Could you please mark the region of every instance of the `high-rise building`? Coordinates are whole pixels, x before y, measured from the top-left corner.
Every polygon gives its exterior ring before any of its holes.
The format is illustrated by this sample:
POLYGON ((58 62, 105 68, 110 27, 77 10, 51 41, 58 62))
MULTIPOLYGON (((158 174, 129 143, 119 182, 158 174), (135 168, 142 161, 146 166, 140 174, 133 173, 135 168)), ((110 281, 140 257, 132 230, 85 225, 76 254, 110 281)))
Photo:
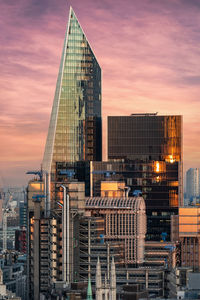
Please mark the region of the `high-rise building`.
MULTIPOLYGON (((29 182, 27 193, 28 202, 27 206, 28 212, 28 272, 29 276, 28 283, 28 297, 31 299, 39 299, 39 293, 45 293, 50 290, 56 281, 62 281, 67 284, 76 281, 77 273, 76 264, 79 262, 78 257, 78 244, 75 236, 78 231, 76 227, 79 214, 81 214, 84 206, 84 198, 85 194, 84 183, 71 181, 66 182, 60 181, 56 173, 56 169, 59 164, 67 162, 72 165, 78 161, 83 162, 93 160, 101 161, 102 155, 101 101, 101 69, 72 8, 70 8, 69 17, 59 71, 49 127, 41 171, 32 173, 38 175, 41 179, 29 182), (66 197, 64 200, 63 193, 66 197)), ((68 167, 65 172, 70 173, 68 167)))
POLYGON ((192 200, 194 198, 199 197, 200 193, 200 178, 199 169, 197 168, 191 168, 187 170, 186 175, 186 196, 187 198, 192 200))
POLYGON ((57 207, 52 210, 48 217, 45 213, 45 202, 43 194, 44 192, 44 186, 42 181, 33 180, 29 182, 28 189, 27 188, 28 206, 28 299, 39 299, 39 293, 47 295, 52 290, 54 283, 58 281, 66 283, 76 282, 77 274, 79 267, 79 243, 76 241, 79 239, 77 227, 79 223, 79 215, 82 215, 84 208, 84 196, 85 192, 84 187, 84 183, 78 182, 72 182, 65 185, 67 190, 68 197, 67 198, 68 203, 67 204, 63 198, 63 192, 58 189, 56 197, 57 201, 57 207), (65 207, 69 205, 68 209, 65 207))
POLYGON ((151 161, 151 160, 158 161, 163 161, 172 163, 181 161, 182 157, 182 117, 173 115, 163 116, 159 116, 157 114, 133 114, 129 116, 112 116, 108 117, 108 159, 114 160, 119 159, 151 161))
POLYGON ((55 174, 56 162, 71 162, 93 160, 101 160, 102 154, 101 135, 102 137, 101 120, 101 69, 94 54, 90 45, 72 8, 70 7, 69 20, 65 36, 64 44, 54 99, 45 150, 43 160, 43 170, 55 174))
POLYGON ((200 210, 199 206, 195 206, 193 207, 180 207, 179 210, 179 238, 181 246, 181 261, 182 267, 191 267, 196 270, 199 270, 200 266, 200 210))
POLYGON ((86 198, 86 204, 85 208, 88 213, 90 212, 92 216, 99 216, 103 217, 105 221, 104 236, 104 240, 109 242, 120 241, 123 243, 124 253, 124 265, 139 265, 143 264, 144 260, 144 243, 146 231, 146 220, 145 203, 143 197, 121 197, 117 198, 109 197, 111 198, 103 197, 92 197, 90 198, 86 198))
MULTIPOLYGON (((146 203, 147 219, 147 239, 154 240, 159 240, 163 239, 170 240, 171 222, 171 216, 178 214, 178 206, 183 203, 182 188, 182 116, 159 116, 156 114, 134 114, 130 116, 108 117, 108 153, 107 172, 111 179, 122 180, 129 186, 131 186, 131 193, 135 190, 141 190, 146 203)), ((98 177, 104 174, 94 174, 99 170, 94 167, 92 175, 98 177)), ((99 187, 96 181, 93 186, 99 187)), ((105 167, 99 167, 105 171, 105 167)))

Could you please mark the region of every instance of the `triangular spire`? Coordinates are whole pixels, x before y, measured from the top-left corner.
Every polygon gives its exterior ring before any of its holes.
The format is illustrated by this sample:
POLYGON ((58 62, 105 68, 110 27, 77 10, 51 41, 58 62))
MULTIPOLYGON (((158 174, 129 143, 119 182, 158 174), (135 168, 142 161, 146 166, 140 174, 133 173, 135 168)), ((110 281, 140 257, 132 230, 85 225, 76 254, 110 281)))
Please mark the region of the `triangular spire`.
POLYGON ((101 139, 101 70, 88 41, 72 7, 70 7, 69 16, 69 20, 65 36, 64 44, 59 71, 54 99, 43 161, 43 170, 55 174, 56 166, 56 162, 72 162, 88 160, 101 160, 101 145, 89 143, 89 137, 87 129, 87 122, 89 118, 96 118, 98 123, 94 125, 96 129, 94 139, 101 139))
POLYGON ((0 285, 3 285, 3 272, 1 268, 0 269, 0 285))
POLYGON ((101 288, 102 283, 101 276, 101 266, 99 257, 99 255, 97 259, 96 272, 96 288, 101 288))
POLYGON ((87 296, 87 300, 93 300, 92 297, 92 293, 91 280, 89 276, 88 281, 87 296))

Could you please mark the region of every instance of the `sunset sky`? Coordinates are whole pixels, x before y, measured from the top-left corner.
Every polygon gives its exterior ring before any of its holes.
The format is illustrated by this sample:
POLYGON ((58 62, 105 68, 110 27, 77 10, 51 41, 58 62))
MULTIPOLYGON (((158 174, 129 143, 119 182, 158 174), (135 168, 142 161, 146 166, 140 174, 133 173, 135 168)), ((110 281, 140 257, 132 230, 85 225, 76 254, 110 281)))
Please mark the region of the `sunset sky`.
MULTIPOLYGON (((44 150, 53 98, 69 12, 69 6, 72 6, 101 66, 103 75, 102 90, 104 133, 106 133, 106 115, 127 115, 140 112, 159 112, 159 114, 183 114, 183 132, 184 168, 195 167, 200 167, 200 38, 200 0, 194 0, 37 0, 0 0, 0 7, 1 16, 0 21, 1 30, 0 41, 0 133, 1 137, 0 148, 0 185, 26 185, 30 177, 25 175, 26 171, 40 168, 44 150)), ((104 134, 104 151, 106 147, 104 134)))

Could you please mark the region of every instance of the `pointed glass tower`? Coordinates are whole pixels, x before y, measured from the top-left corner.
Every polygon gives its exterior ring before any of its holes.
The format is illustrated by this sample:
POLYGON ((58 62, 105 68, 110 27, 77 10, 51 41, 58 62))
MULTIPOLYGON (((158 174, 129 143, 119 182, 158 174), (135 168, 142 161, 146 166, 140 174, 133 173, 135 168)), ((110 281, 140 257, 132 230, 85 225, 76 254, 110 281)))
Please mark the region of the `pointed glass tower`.
POLYGON ((71 162, 93 160, 101 160, 102 152, 101 106, 101 70, 99 65, 87 39, 82 29, 72 8, 70 8, 69 20, 66 32, 55 94, 48 133, 43 160, 43 170, 54 174, 56 162, 71 162))

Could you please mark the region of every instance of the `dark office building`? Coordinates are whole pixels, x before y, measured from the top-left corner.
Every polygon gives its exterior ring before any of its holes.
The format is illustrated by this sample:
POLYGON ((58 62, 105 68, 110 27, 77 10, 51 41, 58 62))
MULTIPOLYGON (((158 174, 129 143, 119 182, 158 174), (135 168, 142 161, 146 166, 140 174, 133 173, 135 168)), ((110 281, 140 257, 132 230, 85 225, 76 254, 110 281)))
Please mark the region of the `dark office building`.
POLYGON ((108 159, 114 160, 119 159, 151 161, 177 162, 181 161, 182 157, 182 120, 181 116, 159 116, 155 114, 134 114, 130 116, 108 117, 108 159))
MULTIPOLYGON (((161 238, 169 240, 170 236, 171 215, 177 214, 179 204, 182 204, 182 116, 159 116, 156 114, 134 114, 130 116, 112 117, 108 117, 108 153, 110 177, 118 179, 118 172, 120 172, 121 180, 125 179, 126 184, 131 187, 132 192, 136 189, 141 190, 146 202, 147 215, 148 219, 147 238, 154 240, 160 240, 161 238)), ((93 174, 98 171, 94 166, 93 174)))

